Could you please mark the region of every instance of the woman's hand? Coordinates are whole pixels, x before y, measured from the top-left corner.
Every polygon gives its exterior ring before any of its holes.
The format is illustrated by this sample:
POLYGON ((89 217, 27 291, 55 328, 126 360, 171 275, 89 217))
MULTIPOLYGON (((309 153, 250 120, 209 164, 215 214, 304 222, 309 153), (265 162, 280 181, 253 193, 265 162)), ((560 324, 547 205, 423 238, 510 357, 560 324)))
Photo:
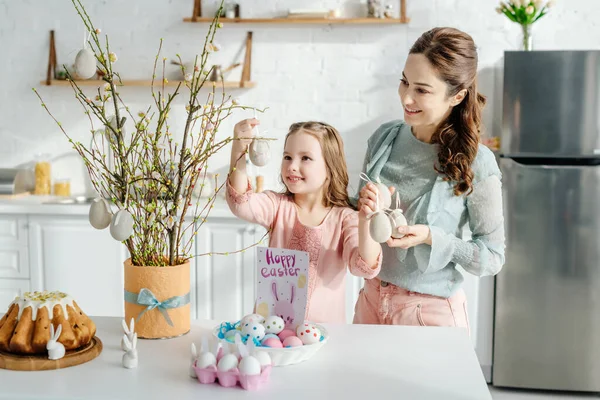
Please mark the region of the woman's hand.
POLYGON ((398 233, 402 233, 406 235, 399 239, 390 238, 386 243, 391 247, 396 247, 406 249, 422 244, 426 244, 431 245, 432 243, 431 231, 428 225, 415 225, 411 226, 402 226, 397 228, 398 233))
MULTIPOLYGON (((377 186, 372 183, 367 183, 361 190, 359 193, 358 210, 359 208, 359 218, 364 219, 370 214, 376 211, 376 207, 378 194, 378 190, 377 186)), ((389 188, 391 196, 395 193, 395 188, 391 186, 389 188)))

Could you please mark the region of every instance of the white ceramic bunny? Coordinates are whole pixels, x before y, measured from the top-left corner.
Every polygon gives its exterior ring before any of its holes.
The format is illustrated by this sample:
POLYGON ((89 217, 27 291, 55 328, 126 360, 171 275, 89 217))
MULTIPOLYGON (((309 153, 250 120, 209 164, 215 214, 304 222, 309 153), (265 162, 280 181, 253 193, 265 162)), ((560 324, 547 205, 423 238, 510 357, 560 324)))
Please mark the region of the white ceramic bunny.
POLYGON ((52 322, 50 325, 50 339, 47 344, 46 347, 48 351, 49 356, 47 357, 51 360, 57 360, 63 358, 65 354, 65 349, 63 343, 57 342, 62 332, 62 325, 59 325, 55 332, 52 322))
POLYGON ((125 344, 126 349, 126 353, 122 356, 122 363, 123 367, 129 369, 138 367, 138 355, 136 347, 137 345, 137 333, 133 333, 133 339, 134 340, 130 341, 126 334, 122 337, 125 344))
MULTIPOLYGON (((124 333, 127 337, 128 338, 130 343, 133 341, 134 327, 134 318, 131 318, 129 328, 127 325, 125 321, 126 320, 122 320, 122 324, 124 333)), ((121 342, 121 347, 123 351, 127 351, 124 340, 123 338, 121 342)))

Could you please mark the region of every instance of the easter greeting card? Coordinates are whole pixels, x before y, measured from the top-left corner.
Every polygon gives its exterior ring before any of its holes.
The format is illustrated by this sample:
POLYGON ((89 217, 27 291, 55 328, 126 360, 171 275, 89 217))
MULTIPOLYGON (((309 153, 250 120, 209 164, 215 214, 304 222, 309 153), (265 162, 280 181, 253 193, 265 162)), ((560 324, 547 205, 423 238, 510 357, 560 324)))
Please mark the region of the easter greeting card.
POLYGON ((278 248, 258 247, 257 252, 258 264, 257 276, 258 282, 257 289, 256 312, 266 318, 272 315, 280 316, 286 322, 286 327, 292 327, 304 320, 307 301, 307 291, 309 256, 308 252, 278 248))

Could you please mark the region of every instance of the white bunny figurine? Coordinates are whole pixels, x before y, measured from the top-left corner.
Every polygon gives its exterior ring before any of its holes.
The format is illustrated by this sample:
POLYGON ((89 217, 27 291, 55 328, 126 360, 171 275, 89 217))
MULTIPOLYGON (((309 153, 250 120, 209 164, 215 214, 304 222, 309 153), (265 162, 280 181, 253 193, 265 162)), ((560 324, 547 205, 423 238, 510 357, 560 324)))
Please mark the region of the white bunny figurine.
POLYGON ((46 347, 48 351, 49 356, 47 357, 51 360, 57 360, 63 358, 65 354, 65 348, 63 344, 57 341, 62 333, 62 325, 59 325, 55 332, 52 322, 50 325, 50 339, 47 344, 46 347))
MULTIPOLYGON (((134 326, 134 318, 131 318, 129 327, 127 327, 125 320, 122 320, 122 324, 124 333, 128 338, 131 344, 132 340, 133 342, 134 326)), ((123 338, 121 342, 121 347, 123 351, 127 351, 123 338)))
POLYGON ((123 367, 129 369, 137 367, 138 363, 138 355, 136 347, 137 343, 137 333, 134 333, 132 341, 130 341, 126 334, 122 337, 125 344, 126 349, 126 353, 123 355, 122 360, 123 367))
POLYGON ((198 356, 197 350, 195 345, 192 341, 191 346, 191 356, 189 372, 190 377, 194 378, 198 378, 197 377, 194 367, 194 364, 197 360, 198 356))

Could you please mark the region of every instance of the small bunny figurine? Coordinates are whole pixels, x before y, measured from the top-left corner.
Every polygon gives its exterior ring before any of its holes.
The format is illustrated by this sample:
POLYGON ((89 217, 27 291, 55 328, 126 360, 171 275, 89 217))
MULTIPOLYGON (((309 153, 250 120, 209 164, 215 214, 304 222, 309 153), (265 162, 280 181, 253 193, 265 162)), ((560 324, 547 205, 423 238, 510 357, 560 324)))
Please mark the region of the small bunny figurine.
POLYGON ((292 283, 291 288, 291 293, 289 301, 282 299, 280 301, 277 291, 277 285, 275 281, 273 281, 272 286, 272 291, 275 301, 274 311, 273 314, 281 317, 284 321, 287 328, 293 325, 295 317, 295 313, 293 305, 294 301, 295 291, 295 287, 292 283))
MULTIPOLYGON (((134 326, 134 318, 131 318, 129 327, 127 327, 125 320, 122 320, 122 324, 124 333, 128 338, 131 344, 132 340, 133 342, 134 326)), ((123 338, 121 342, 121 347, 123 351, 127 351, 123 338)))
POLYGON ((138 355, 136 347, 137 345, 137 333, 133 333, 133 339, 130 341, 126 334, 122 337, 125 344, 126 349, 126 353, 122 356, 122 363, 123 367, 129 369, 138 367, 138 355))
POLYGON ((63 358, 65 354, 65 348, 63 344, 57 341, 62 333, 62 325, 59 325, 55 332, 52 322, 50 325, 50 338, 46 346, 49 356, 47 357, 51 360, 57 360, 63 358))
POLYGON ((195 378, 197 378, 196 371, 195 373, 194 365, 198 357, 198 353, 195 345, 192 341, 191 346, 191 358, 190 362, 189 373, 190 377, 195 378))

